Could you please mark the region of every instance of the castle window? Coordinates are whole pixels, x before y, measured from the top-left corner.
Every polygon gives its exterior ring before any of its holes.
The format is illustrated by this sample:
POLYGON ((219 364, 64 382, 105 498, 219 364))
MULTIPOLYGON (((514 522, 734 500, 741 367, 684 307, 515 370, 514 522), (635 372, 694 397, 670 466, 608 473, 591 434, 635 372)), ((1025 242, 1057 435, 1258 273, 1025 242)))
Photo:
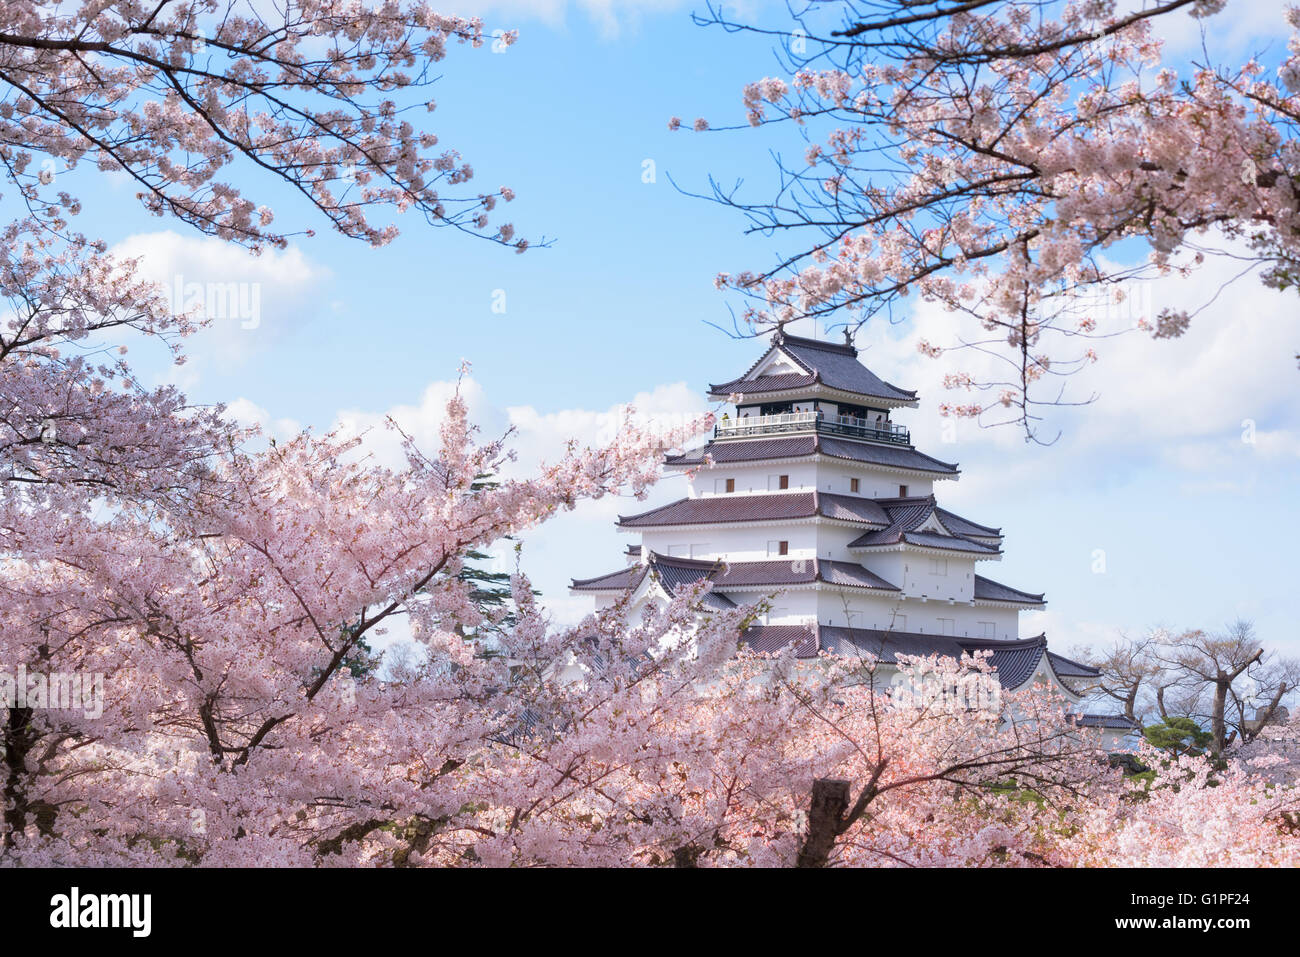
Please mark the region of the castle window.
POLYGON ((729 478, 725 480, 725 491, 728 493, 733 493, 735 490, 735 478, 729 478))
POLYGON ((850 478, 849 484, 851 493, 858 493, 860 490, 860 480, 857 478, 850 478))
POLYGON ((899 484, 899 497, 903 498, 908 497, 908 485, 899 484))

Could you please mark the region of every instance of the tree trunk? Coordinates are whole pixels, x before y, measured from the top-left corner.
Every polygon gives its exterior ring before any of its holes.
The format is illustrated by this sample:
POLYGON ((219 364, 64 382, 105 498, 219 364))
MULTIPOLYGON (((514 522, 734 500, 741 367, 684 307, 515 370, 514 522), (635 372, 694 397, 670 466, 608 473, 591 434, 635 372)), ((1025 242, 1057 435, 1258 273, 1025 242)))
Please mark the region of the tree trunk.
POLYGON ((688 844, 673 850, 673 867, 678 868, 697 868, 699 858, 703 849, 693 844, 688 844))
POLYGON ((843 831, 844 818, 850 804, 850 781, 837 779, 816 779, 813 784, 810 803, 808 835, 798 854, 797 867, 824 867, 837 839, 843 831))
POLYGON ((32 708, 8 708, 3 727, 3 753, 4 775, 3 799, 4 803, 4 833, 0 835, 0 848, 7 849, 14 844, 15 836, 25 829, 27 822, 28 804, 25 785, 26 769, 26 758, 35 742, 35 732, 31 725, 32 708))
POLYGON ((1220 758, 1226 748, 1227 738, 1225 714, 1226 710, 1226 698, 1230 680, 1221 678, 1215 682, 1211 720, 1211 751, 1215 758, 1220 758))

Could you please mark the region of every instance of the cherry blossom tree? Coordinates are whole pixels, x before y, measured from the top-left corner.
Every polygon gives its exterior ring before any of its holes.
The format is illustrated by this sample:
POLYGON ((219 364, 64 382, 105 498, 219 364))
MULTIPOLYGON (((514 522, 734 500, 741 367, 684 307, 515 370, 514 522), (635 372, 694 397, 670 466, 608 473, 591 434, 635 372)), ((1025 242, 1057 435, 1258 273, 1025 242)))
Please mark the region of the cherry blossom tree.
POLYGON ((273 228, 274 211, 244 195, 242 181, 286 183, 340 232, 380 246, 393 238, 397 228, 368 219, 377 209, 416 210, 427 220, 510 244, 515 230, 507 223, 490 231, 487 218, 499 201, 514 198, 508 187, 477 194, 463 188, 473 177, 472 165, 414 119, 412 110, 432 111, 433 68, 457 45, 511 44, 513 31, 485 38, 482 20, 443 15, 418 2, 367 3, 296 0, 273 7, 246 0, 185 0, 168 3, 92 0, 71 4, 16 0, 0 11, 0 158, 8 181, 38 220, 58 230, 80 203, 65 191, 42 188, 84 165, 130 180, 146 210, 176 218, 208 234, 251 246, 284 245, 290 233, 273 228))
POLYGON ((1076 806, 1069 829, 1061 832, 1054 844, 1058 862, 1084 866, 1139 867, 1241 867, 1296 866, 1300 861, 1300 796, 1295 759, 1296 726, 1284 727, 1249 759, 1233 760, 1219 769, 1208 755, 1168 758, 1147 747, 1138 758, 1156 770, 1152 782, 1097 795, 1096 800, 1076 806))
MULTIPOLYGON (((544 721, 483 764, 518 794, 505 808, 487 805, 469 834, 474 857, 494 865, 565 862, 589 865, 736 866, 1024 865, 1041 863, 1046 838, 1064 802, 1080 799, 1090 788, 1119 787, 1118 775, 1099 759, 1098 740, 1069 721, 1059 702, 1039 690, 978 707, 955 692, 991 674, 983 661, 921 658, 904 664, 903 672, 922 694, 879 681, 874 661, 823 659, 814 664, 785 655, 736 654, 735 620, 721 614, 700 630, 691 656, 672 661, 653 654, 593 662, 582 681, 559 687, 561 721, 544 721)), ((618 608, 610 622, 610 648, 628 648, 618 608)), ((653 635, 671 634, 671 609, 648 620, 653 635)), ((673 608, 690 611, 694 596, 687 595, 673 608)))
MULTIPOLYGON (((431 110, 432 67, 454 46, 489 43, 480 20, 440 15, 423 4, 195 2, 31 2, 6 3, 0 16, 0 200, 7 215, 0 287, 7 308, 0 323, 0 585, 9 599, 1 647, 6 668, 107 677, 109 711, 79 720, 37 702, 3 701, 4 849, 11 850, 37 833, 59 859, 136 854, 194 852, 165 833, 186 816, 149 789, 186 789, 191 814, 229 820, 257 804, 256 771, 233 783, 230 768, 247 766, 260 746, 328 688, 367 634, 412 605, 473 612, 460 591, 431 587, 442 571, 454 572, 464 549, 622 483, 642 488, 657 440, 631 430, 607 449, 574 453, 535 480, 474 497, 460 483, 463 461, 493 462, 498 445, 432 462, 414 459, 405 474, 347 470, 344 442, 307 437, 256 456, 241 448, 245 434, 215 409, 194 409, 176 389, 143 387, 125 360, 125 339, 161 341, 182 362, 181 341, 203 318, 180 314, 126 262, 70 225, 83 206, 70 190, 109 175, 132 182, 145 209, 256 251, 312 230, 274 228, 275 212, 244 191, 286 182, 340 233, 380 246, 395 235, 394 224, 372 221, 376 212, 418 210, 425 218, 524 251, 510 223, 489 228, 489 213, 515 196, 509 188, 469 192, 472 166, 414 121, 412 109, 431 110), (364 556, 364 533, 380 534, 362 515, 398 486, 409 510, 387 526, 397 554, 364 556), (312 545, 345 528, 355 564, 334 571, 312 545), (139 814, 157 811, 159 831, 110 826, 134 802, 139 814), (74 826, 81 818, 102 821, 103 846, 74 826), (171 761, 199 776, 159 778, 171 761), (329 653, 308 647, 301 630, 308 626, 329 653), (180 728, 202 732, 202 758, 180 728), (248 787, 243 798, 226 805, 221 796, 248 787), (461 515, 462 522, 438 520, 439 508, 461 515), (373 502, 348 497, 362 487, 373 502), (437 527, 418 531, 419 516, 437 527)), ((490 41, 504 48, 515 35, 501 32, 490 41)))
MULTIPOLYGON (((585 649, 581 634, 549 631, 538 616, 510 632, 496 655, 480 655, 452 624, 482 620, 466 583, 456 576, 466 552, 527 528, 574 503, 622 488, 640 495, 655 476, 664 446, 682 443, 683 434, 654 435, 629 424, 608 448, 572 450, 536 477, 483 486, 476 477, 499 470, 507 459, 503 442, 475 443, 462 400, 451 401, 438 455, 428 458, 408 442, 408 467, 397 472, 375 467, 354 455, 356 440, 302 436, 258 453, 232 452, 211 461, 224 491, 202 508, 170 512, 166 522, 140 520, 129 503, 104 521, 68 511, 25 527, 2 579, 5 661, 33 675, 103 675, 99 708, 72 709, 33 699, 10 709, 5 745, 5 854, 22 863, 155 863, 172 860, 209 864, 359 863, 379 855, 419 853, 437 824, 461 823, 459 810, 494 796, 478 787, 486 752, 537 708, 547 685, 537 680, 585 649), (345 665, 364 641, 402 618, 427 653, 416 679, 390 684, 371 674, 358 680, 345 665)), ((520 581, 515 601, 531 606, 531 590, 520 581)))
MULTIPOLYGON (((971 318, 957 341, 922 342, 921 351, 936 357, 953 348, 975 349, 996 359, 1006 375, 953 372, 945 383, 963 396, 943 406, 945 413, 1021 423, 1032 435, 1043 403, 1066 402, 1063 378, 1098 358, 1092 341, 1134 327, 1116 306, 1138 277, 1186 272, 1224 242, 1271 288, 1296 287, 1300 210, 1296 133, 1300 105, 1300 13, 1285 13, 1293 33, 1286 45, 1235 66, 1193 61, 1183 68, 1165 58, 1158 31, 1171 17, 1196 17, 1212 32, 1224 6, 1223 0, 1155 0, 1129 7, 1107 0, 1055 4, 1032 0, 979 0, 969 3, 846 0, 795 5, 796 22, 783 28, 738 21, 718 9, 696 18, 702 23, 775 37, 783 71, 746 86, 743 99, 749 125, 790 127, 805 147, 800 162, 780 161, 777 195, 767 200, 715 185, 711 198, 742 211, 754 233, 778 238, 782 252, 770 267, 719 275, 718 284, 752 300, 744 318, 760 327, 810 316, 858 327, 874 316, 890 316, 910 294, 971 318), (1135 244, 1148 254, 1134 262, 1135 244)), ((1135 323, 1157 338, 1179 336, 1192 316, 1166 308, 1135 323)), ((695 130, 731 128, 700 119, 695 130)))
MULTIPOLYGON (((569 448, 530 477, 502 478, 509 438, 481 439, 459 395, 449 403, 436 451, 404 439, 405 466, 385 469, 366 458, 356 439, 307 433, 258 449, 217 409, 193 409, 178 391, 139 384, 113 339, 141 333, 175 350, 195 323, 69 223, 81 205, 67 190, 83 172, 126 177, 147 209, 253 250, 297 236, 243 191, 267 178, 289 185, 344 235, 380 245, 394 234, 375 214, 414 208, 426 218, 522 250, 508 223, 492 229, 486 217, 511 191, 460 192, 473 170, 405 116, 450 45, 486 43, 481 24, 406 4, 85 2, 71 5, 19 0, 0 11, 0 157, 11 214, 0 277, 8 310, 0 336, 0 654, 7 671, 0 675, 0 863, 7 865, 607 865, 1062 864, 1141 860, 1169 833, 1185 834, 1190 861, 1295 860, 1287 729, 1256 737, 1248 766, 1230 764, 1213 796, 1199 764, 1174 766, 1141 803, 1058 702, 1039 690, 998 697, 984 660, 903 662, 914 687, 885 688, 872 662, 745 653, 740 636, 762 607, 707 611, 699 589, 628 619, 630 596, 573 628, 555 628, 517 575, 509 627, 492 628, 492 652, 467 637, 500 612, 476 604, 464 561, 578 503, 617 492, 643 496, 662 458, 710 420, 660 432, 627 423, 608 446, 569 448), (375 667, 366 645, 400 623, 422 652, 389 674, 375 667), (1107 828, 1123 828, 1119 853, 1106 842, 1107 828), (975 684, 977 701, 947 693, 975 684)), ((1135 20, 1106 35, 1135 56, 1146 43, 1135 20)))
MULTIPOLYGON (((22 0, 0 10, 0 207, 13 219, 4 227, 0 295, 7 306, 0 341, 0 495, 49 494, 54 487, 175 497, 193 492, 204 458, 236 437, 216 410, 194 410, 174 389, 144 389, 116 351, 125 352, 124 337, 143 335, 162 341, 183 361, 179 343, 204 317, 184 314, 135 276, 135 263, 111 260, 103 242, 71 229, 83 203, 71 190, 108 175, 129 179, 144 207, 219 238, 251 247, 283 246, 294 232, 274 228, 275 212, 243 191, 286 182, 342 234, 379 245, 395 236, 395 225, 370 221, 377 210, 418 210, 426 220, 525 249, 510 223, 489 229, 488 213, 515 194, 508 188, 466 193, 473 168, 410 117, 411 108, 431 109, 432 68, 455 45, 479 47, 488 42, 480 20, 443 16, 418 3, 385 4, 294 2, 271 9, 256 3, 197 0, 176 3, 88 2, 73 5, 22 0)), ((508 46, 515 34, 502 33, 490 42, 508 46)))

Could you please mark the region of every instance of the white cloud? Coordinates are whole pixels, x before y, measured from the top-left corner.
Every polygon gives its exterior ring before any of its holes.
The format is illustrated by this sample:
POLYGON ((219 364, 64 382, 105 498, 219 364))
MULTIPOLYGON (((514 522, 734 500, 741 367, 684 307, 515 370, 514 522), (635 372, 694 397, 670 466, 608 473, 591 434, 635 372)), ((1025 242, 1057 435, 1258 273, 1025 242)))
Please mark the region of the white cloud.
POLYGON ((287 440, 302 431, 302 425, 295 420, 288 418, 274 418, 269 411, 246 398, 241 397, 225 405, 228 417, 243 425, 259 427, 266 438, 273 438, 277 440, 287 440))
MULTIPOLYGON (((590 576, 618 568, 622 562, 621 552, 634 540, 618 534, 613 526, 618 514, 638 511, 685 494, 681 476, 666 476, 643 503, 628 496, 607 496, 598 500, 581 502, 573 511, 561 513, 544 524, 523 534, 522 567, 543 594, 543 604, 561 625, 575 622, 592 609, 590 600, 568 595, 569 578, 590 576)), ((628 405, 617 405, 604 410, 568 409, 544 412, 532 406, 497 407, 491 404, 481 386, 469 376, 460 383, 460 392, 467 404, 471 421, 480 427, 483 440, 494 439, 513 429, 508 445, 518 453, 508 475, 533 475, 539 463, 559 460, 571 439, 584 446, 595 446, 611 441, 618 424, 626 419, 628 405)), ((389 417, 425 451, 437 451, 447 400, 455 393, 456 382, 430 382, 416 403, 396 406, 382 412, 349 408, 338 413, 335 426, 346 435, 364 435, 363 448, 377 463, 395 468, 403 465, 399 436, 383 424, 389 417)), ((672 427, 708 409, 705 397, 681 381, 636 394, 629 404, 635 410, 637 423, 672 427)), ((504 546, 492 557, 494 570, 513 571, 514 551, 504 546)), ((261 410, 247 410, 249 421, 263 421, 261 410)))
MULTIPOLYGON (((164 231, 131 235, 112 247, 110 253, 121 258, 138 258, 140 276, 159 284, 177 311, 197 308, 212 321, 208 327, 186 341, 186 351, 196 363, 211 362, 219 366, 237 363, 252 352, 265 348, 293 324, 305 320, 318 305, 329 270, 307 258, 297 247, 252 254, 241 247, 213 238, 164 231)), ((188 385, 198 373, 190 371, 188 385)))
MULTIPOLYGON (((398 469, 405 465, 399 434, 387 427, 386 421, 391 418, 423 451, 436 452, 440 443, 440 430, 445 417, 446 405, 458 388, 455 381, 436 381, 427 385, 418 403, 395 406, 385 411, 354 409, 340 410, 333 427, 348 436, 362 436, 364 449, 378 465, 398 469)), ((478 426, 485 438, 495 438, 504 433, 508 421, 502 411, 489 406, 480 384, 467 377, 460 385, 460 392, 467 405, 471 422, 478 426)))
POLYGON ((600 28, 605 37, 615 37, 628 28, 634 29, 643 17, 686 9, 691 5, 686 0, 452 0, 441 4, 439 9, 448 14, 482 17, 489 26, 509 28, 530 20, 540 21, 552 27, 565 26, 571 9, 577 9, 600 28))
MULTIPOLYGON (((635 395, 629 404, 613 406, 604 410, 572 409, 543 412, 532 406, 497 407, 490 403, 478 382, 469 376, 460 383, 460 393, 467 405, 470 419, 480 430, 482 440, 492 440, 512 431, 508 444, 518 455, 510 474, 528 474, 543 462, 559 459, 571 439, 583 446, 596 446, 611 442, 633 409, 632 420, 643 427, 668 428, 682 424, 707 410, 705 398, 682 382, 660 386, 635 395)), ((380 463, 395 468, 403 465, 400 436, 385 427, 385 421, 390 418, 423 449, 436 450, 447 403, 458 387, 454 381, 436 381, 427 385, 418 403, 399 405, 382 412, 356 409, 341 410, 334 425, 348 435, 365 435, 365 448, 380 463)))
POLYGON ((1076 620, 1060 612, 1045 610, 1023 612, 1020 618, 1020 633, 1025 636, 1048 635, 1051 651, 1068 656, 1072 650, 1083 648, 1100 649, 1112 644, 1123 635, 1124 629, 1112 624, 1095 621, 1076 620))
MULTIPOLYGON (((961 483, 967 493, 988 482, 1004 488, 1048 480, 1057 468, 1104 471, 1146 465, 1189 474, 1239 468, 1244 464, 1272 466, 1293 462, 1300 453, 1300 410, 1291 399, 1300 380, 1294 357, 1300 343, 1295 294, 1266 289, 1250 274, 1235 283, 1196 316, 1182 338, 1158 341, 1138 330, 1093 343, 1100 359, 1067 381, 1066 402, 1097 398, 1081 408, 1044 408, 1039 434, 1045 441, 1061 435, 1050 455, 1014 454, 1024 447, 1024 433, 1016 426, 981 427, 971 420, 946 420, 935 413, 939 402, 982 401, 987 394, 944 389, 944 375, 967 371, 978 380, 1007 377, 998 360, 967 348, 931 360, 915 350, 921 338, 946 347, 981 334, 971 318, 922 302, 907 325, 869 324, 857 338, 863 361, 900 385, 921 392, 921 414, 906 414, 916 444, 938 457, 972 466, 961 483)), ((1171 277, 1153 280, 1141 289, 1152 310, 1168 307, 1194 310, 1213 299, 1225 282, 1241 271, 1240 261, 1212 256, 1188 278, 1171 277)))
POLYGON ((1164 40, 1166 56, 1195 56, 1205 49, 1213 56, 1227 57, 1240 60, 1261 50, 1269 42, 1277 51, 1285 45, 1281 39, 1292 30, 1285 20, 1286 4, 1250 1, 1229 3, 1217 14, 1203 18, 1196 18, 1181 10, 1154 18, 1153 29, 1155 34, 1164 40))
MULTIPOLYGON (((679 14, 698 9, 699 5, 688 0, 443 0, 438 9, 447 14, 481 17, 490 29, 512 29, 525 27, 529 22, 540 22, 552 28, 562 29, 567 26, 571 13, 576 13, 597 26, 605 39, 613 39, 637 30, 644 19, 655 16, 679 14)), ((760 0, 715 0, 712 6, 730 20, 751 23, 762 8, 772 6, 777 9, 781 23, 790 20, 783 5, 766 4, 760 0)))
POLYGON ((683 382, 659 386, 648 392, 638 392, 627 405, 618 405, 602 411, 571 409, 550 413, 540 413, 532 406, 514 406, 507 410, 508 422, 516 430, 521 462, 532 464, 555 456, 569 438, 576 438, 583 444, 608 444, 634 409, 632 420, 643 427, 665 430, 684 425, 707 410, 708 404, 700 393, 683 382))

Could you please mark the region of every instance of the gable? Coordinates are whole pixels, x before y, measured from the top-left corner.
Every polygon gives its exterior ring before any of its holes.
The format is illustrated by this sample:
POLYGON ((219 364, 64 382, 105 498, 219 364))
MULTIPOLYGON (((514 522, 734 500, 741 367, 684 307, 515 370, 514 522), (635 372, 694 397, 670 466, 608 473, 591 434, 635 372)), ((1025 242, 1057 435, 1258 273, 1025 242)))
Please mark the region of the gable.
POLYGON ((911 530, 918 532, 932 532, 944 535, 951 535, 950 530, 943 525, 935 511, 932 511, 928 518, 922 523, 911 530))
POLYGON ((751 380, 761 376, 773 376, 787 374, 805 374, 806 370, 787 354, 775 347, 746 375, 745 380, 751 380))

